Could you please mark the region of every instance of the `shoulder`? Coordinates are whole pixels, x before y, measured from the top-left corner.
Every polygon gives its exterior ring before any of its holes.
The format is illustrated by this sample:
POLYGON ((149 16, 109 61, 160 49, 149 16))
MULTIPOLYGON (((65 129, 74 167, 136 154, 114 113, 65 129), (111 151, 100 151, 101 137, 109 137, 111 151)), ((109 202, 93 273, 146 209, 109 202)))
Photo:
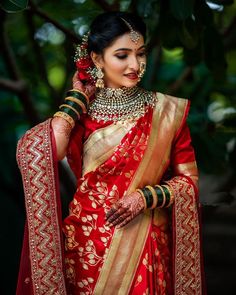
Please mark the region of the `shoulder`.
POLYGON ((182 116, 186 117, 189 111, 190 103, 189 99, 177 97, 166 94, 159 92, 153 92, 153 93, 156 97, 156 107, 161 111, 173 112, 177 115, 175 116, 182 116))
POLYGON ((167 124, 167 121, 170 126, 173 126, 173 130, 174 129, 176 133, 183 125, 188 115, 190 106, 190 102, 188 99, 182 98, 181 98, 158 92, 153 92, 156 97, 156 103, 154 109, 154 116, 156 116, 160 118, 160 119, 167 124))
POLYGON ((176 106, 177 107, 182 107, 189 105, 190 101, 188 99, 184 98, 177 97, 166 94, 164 94, 160 92, 155 92, 156 98, 157 96, 158 101, 167 104, 171 104, 176 106))

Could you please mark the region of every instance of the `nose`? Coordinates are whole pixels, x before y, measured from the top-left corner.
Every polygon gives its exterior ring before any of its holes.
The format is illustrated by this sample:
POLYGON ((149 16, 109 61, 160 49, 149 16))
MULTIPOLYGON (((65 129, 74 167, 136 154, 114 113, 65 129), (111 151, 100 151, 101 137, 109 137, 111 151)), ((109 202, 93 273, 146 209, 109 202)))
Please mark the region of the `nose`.
POLYGON ((135 56, 134 56, 130 57, 130 59, 129 68, 137 72, 139 69, 139 61, 137 57, 135 56))

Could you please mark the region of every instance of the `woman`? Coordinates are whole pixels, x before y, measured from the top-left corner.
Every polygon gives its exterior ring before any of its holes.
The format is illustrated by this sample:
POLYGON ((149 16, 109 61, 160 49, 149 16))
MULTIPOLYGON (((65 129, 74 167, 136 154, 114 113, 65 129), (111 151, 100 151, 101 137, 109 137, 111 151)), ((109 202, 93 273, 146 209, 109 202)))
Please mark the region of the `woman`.
POLYGON ((18 161, 22 174, 25 192, 28 223, 26 228, 18 287, 18 294, 194 294, 203 294, 203 289, 197 194, 197 180, 198 176, 194 153, 186 121, 189 108, 189 101, 141 89, 137 85, 144 72, 146 62, 145 47, 145 25, 136 15, 120 12, 100 14, 92 23, 90 32, 78 49, 76 59, 78 70, 73 79, 73 90, 68 91, 66 99, 53 119, 42 123, 26 133, 18 145, 18 161), (62 225, 60 221, 60 202, 58 196, 58 185, 56 161, 66 157, 77 178, 77 190, 69 208, 69 215, 62 225), (65 236, 65 254, 62 250, 61 227, 65 236))

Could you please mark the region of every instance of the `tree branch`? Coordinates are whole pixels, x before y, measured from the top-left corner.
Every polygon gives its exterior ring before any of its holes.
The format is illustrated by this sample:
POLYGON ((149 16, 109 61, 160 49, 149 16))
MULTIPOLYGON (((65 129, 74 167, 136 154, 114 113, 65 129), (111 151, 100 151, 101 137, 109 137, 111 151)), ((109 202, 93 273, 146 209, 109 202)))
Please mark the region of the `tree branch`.
POLYGON ((181 87, 187 78, 188 77, 192 74, 192 69, 193 71, 192 67, 187 67, 187 69, 186 67, 180 76, 174 83, 169 86, 166 92, 166 93, 171 94, 175 94, 181 87))
POLYGON ((52 24, 60 30, 68 37, 73 41, 71 42, 77 43, 81 42, 81 38, 68 29, 63 26, 58 22, 53 19, 49 16, 43 11, 36 6, 32 0, 28 2, 30 4, 28 9, 32 11, 35 15, 37 15, 42 18, 48 22, 52 23, 52 24))
POLYGON ((19 80, 15 81, 3 78, 0 78, 0 87, 1 89, 17 93, 19 93, 23 91, 25 89, 26 85, 25 81, 21 80, 19 80))
POLYGON ((7 68, 12 79, 13 80, 14 80, 12 84, 8 81, 3 79, 1 84, 5 85, 5 90, 7 86, 9 88, 6 90, 11 90, 12 92, 14 88, 13 83, 18 86, 18 87, 19 88, 14 90, 18 90, 17 94, 24 108, 26 116, 27 116, 31 124, 34 125, 39 122, 39 117, 35 109, 30 96, 28 88, 26 83, 21 84, 23 83, 21 82, 25 80, 21 78, 21 75, 16 63, 16 61, 12 50, 10 46, 9 41, 6 34, 5 25, 5 21, 6 15, 5 15, 1 18, 0 25, 0 34, 2 42, 2 46, 1 47, 2 49, 5 62, 6 62, 7 68), (25 86, 20 88, 19 85, 25 86))

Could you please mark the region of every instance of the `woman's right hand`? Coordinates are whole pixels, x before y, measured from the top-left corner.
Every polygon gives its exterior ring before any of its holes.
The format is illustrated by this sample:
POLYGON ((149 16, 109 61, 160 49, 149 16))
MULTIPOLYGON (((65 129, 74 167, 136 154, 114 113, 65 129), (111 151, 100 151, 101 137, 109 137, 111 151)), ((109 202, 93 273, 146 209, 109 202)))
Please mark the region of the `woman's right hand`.
POLYGON ((84 85, 78 78, 78 71, 76 71, 74 75, 72 80, 73 82, 73 88, 76 89, 77 89, 85 93, 89 98, 94 94, 96 89, 95 85, 91 84, 92 83, 87 83, 84 85))

